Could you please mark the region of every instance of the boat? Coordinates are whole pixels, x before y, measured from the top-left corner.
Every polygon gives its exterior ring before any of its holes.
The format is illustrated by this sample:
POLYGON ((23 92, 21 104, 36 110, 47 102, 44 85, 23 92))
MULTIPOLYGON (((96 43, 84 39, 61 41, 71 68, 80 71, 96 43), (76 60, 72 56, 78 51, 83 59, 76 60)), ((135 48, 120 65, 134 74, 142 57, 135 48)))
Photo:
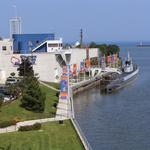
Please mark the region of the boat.
POLYGON ((143 42, 141 42, 135 46, 140 47, 150 47, 150 44, 143 44, 143 42))
POLYGON ((109 75, 105 76, 106 77, 101 80, 102 86, 101 91, 108 93, 110 93, 118 89, 122 88, 127 85, 134 79, 135 79, 139 72, 139 67, 135 64, 133 64, 132 60, 129 53, 128 51, 128 56, 126 61, 125 62, 125 63, 121 69, 120 68, 120 73, 116 72, 109 73, 109 75))

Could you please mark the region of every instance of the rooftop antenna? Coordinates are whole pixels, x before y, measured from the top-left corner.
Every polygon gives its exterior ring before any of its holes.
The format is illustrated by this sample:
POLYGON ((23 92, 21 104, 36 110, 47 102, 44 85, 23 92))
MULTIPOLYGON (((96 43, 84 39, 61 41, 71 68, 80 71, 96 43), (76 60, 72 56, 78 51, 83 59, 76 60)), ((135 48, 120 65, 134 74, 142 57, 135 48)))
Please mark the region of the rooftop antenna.
POLYGON ((83 44, 83 31, 84 30, 80 29, 80 48, 82 48, 83 44))

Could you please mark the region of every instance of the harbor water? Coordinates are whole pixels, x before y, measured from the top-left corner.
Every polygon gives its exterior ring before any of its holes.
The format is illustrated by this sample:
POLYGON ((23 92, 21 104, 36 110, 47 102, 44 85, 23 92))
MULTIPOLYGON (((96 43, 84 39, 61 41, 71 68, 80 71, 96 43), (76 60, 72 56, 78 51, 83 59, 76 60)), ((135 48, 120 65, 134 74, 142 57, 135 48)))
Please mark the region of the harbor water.
POLYGON ((129 50, 134 62, 140 67, 140 72, 136 79, 129 85, 111 94, 101 94, 100 91, 99 86, 82 92, 74 97, 75 114, 78 122, 93 150, 150 150, 150 47, 137 47, 135 43, 126 43, 120 44, 121 50, 121 57, 125 58, 127 53, 127 49, 129 50))

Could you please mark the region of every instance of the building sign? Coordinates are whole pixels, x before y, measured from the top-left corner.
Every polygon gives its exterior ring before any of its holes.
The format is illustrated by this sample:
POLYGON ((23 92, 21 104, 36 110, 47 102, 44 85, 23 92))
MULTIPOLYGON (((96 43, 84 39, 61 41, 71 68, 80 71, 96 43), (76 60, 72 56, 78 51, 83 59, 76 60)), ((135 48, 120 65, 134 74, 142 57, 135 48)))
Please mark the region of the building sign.
POLYGON ((20 59, 14 56, 12 56, 11 59, 11 63, 12 63, 14 67, 18 67, 20 65, 21 61, 20 59))

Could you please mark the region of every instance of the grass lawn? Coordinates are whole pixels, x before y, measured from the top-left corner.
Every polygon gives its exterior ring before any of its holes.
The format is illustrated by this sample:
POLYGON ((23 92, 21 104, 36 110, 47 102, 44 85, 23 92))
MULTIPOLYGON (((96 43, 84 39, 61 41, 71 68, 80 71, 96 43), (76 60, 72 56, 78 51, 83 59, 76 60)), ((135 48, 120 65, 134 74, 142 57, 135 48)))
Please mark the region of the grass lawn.
POLYGON ((0 147, 3 147, 7 150, 10 145, 10 149, 8 150, 84 150, 83 145, 82 145, 80 140, 74 129, 74 128, 70 121, 68 120, 69 121, 64 121, 64 124, 60 124, 57 122, 53 122, 47 123, 42 125, 42 127, 40 131, 36 131, 20 132, 8 133, 4 134, 0 134, 0 147))
POLYGON ((51 117, 53 117, 55 112, 56 112, 56 109, 54 108, 53 107, 54 102, 57 101, 58 101, 58 97, 56 97, 56 92, 42 85, 41 86, 42 90, 46 93, 45 108, 44 112, 42 113, 36 113, 29 111, 28 111, 23 108, 18 105, 20 105, 20 101, 19 99, 12 102, 11 103, 4 106, 3 105, 1 109, 0 110, 0 121, 4 121, 11 120, 18 118, 19 118, 20 121, 35 119, 51 117))
POLYGON ((45 81, 43 82, 57 89, 60 89, 60 84, 59 83, 49 82, 45 82, 45 81))

